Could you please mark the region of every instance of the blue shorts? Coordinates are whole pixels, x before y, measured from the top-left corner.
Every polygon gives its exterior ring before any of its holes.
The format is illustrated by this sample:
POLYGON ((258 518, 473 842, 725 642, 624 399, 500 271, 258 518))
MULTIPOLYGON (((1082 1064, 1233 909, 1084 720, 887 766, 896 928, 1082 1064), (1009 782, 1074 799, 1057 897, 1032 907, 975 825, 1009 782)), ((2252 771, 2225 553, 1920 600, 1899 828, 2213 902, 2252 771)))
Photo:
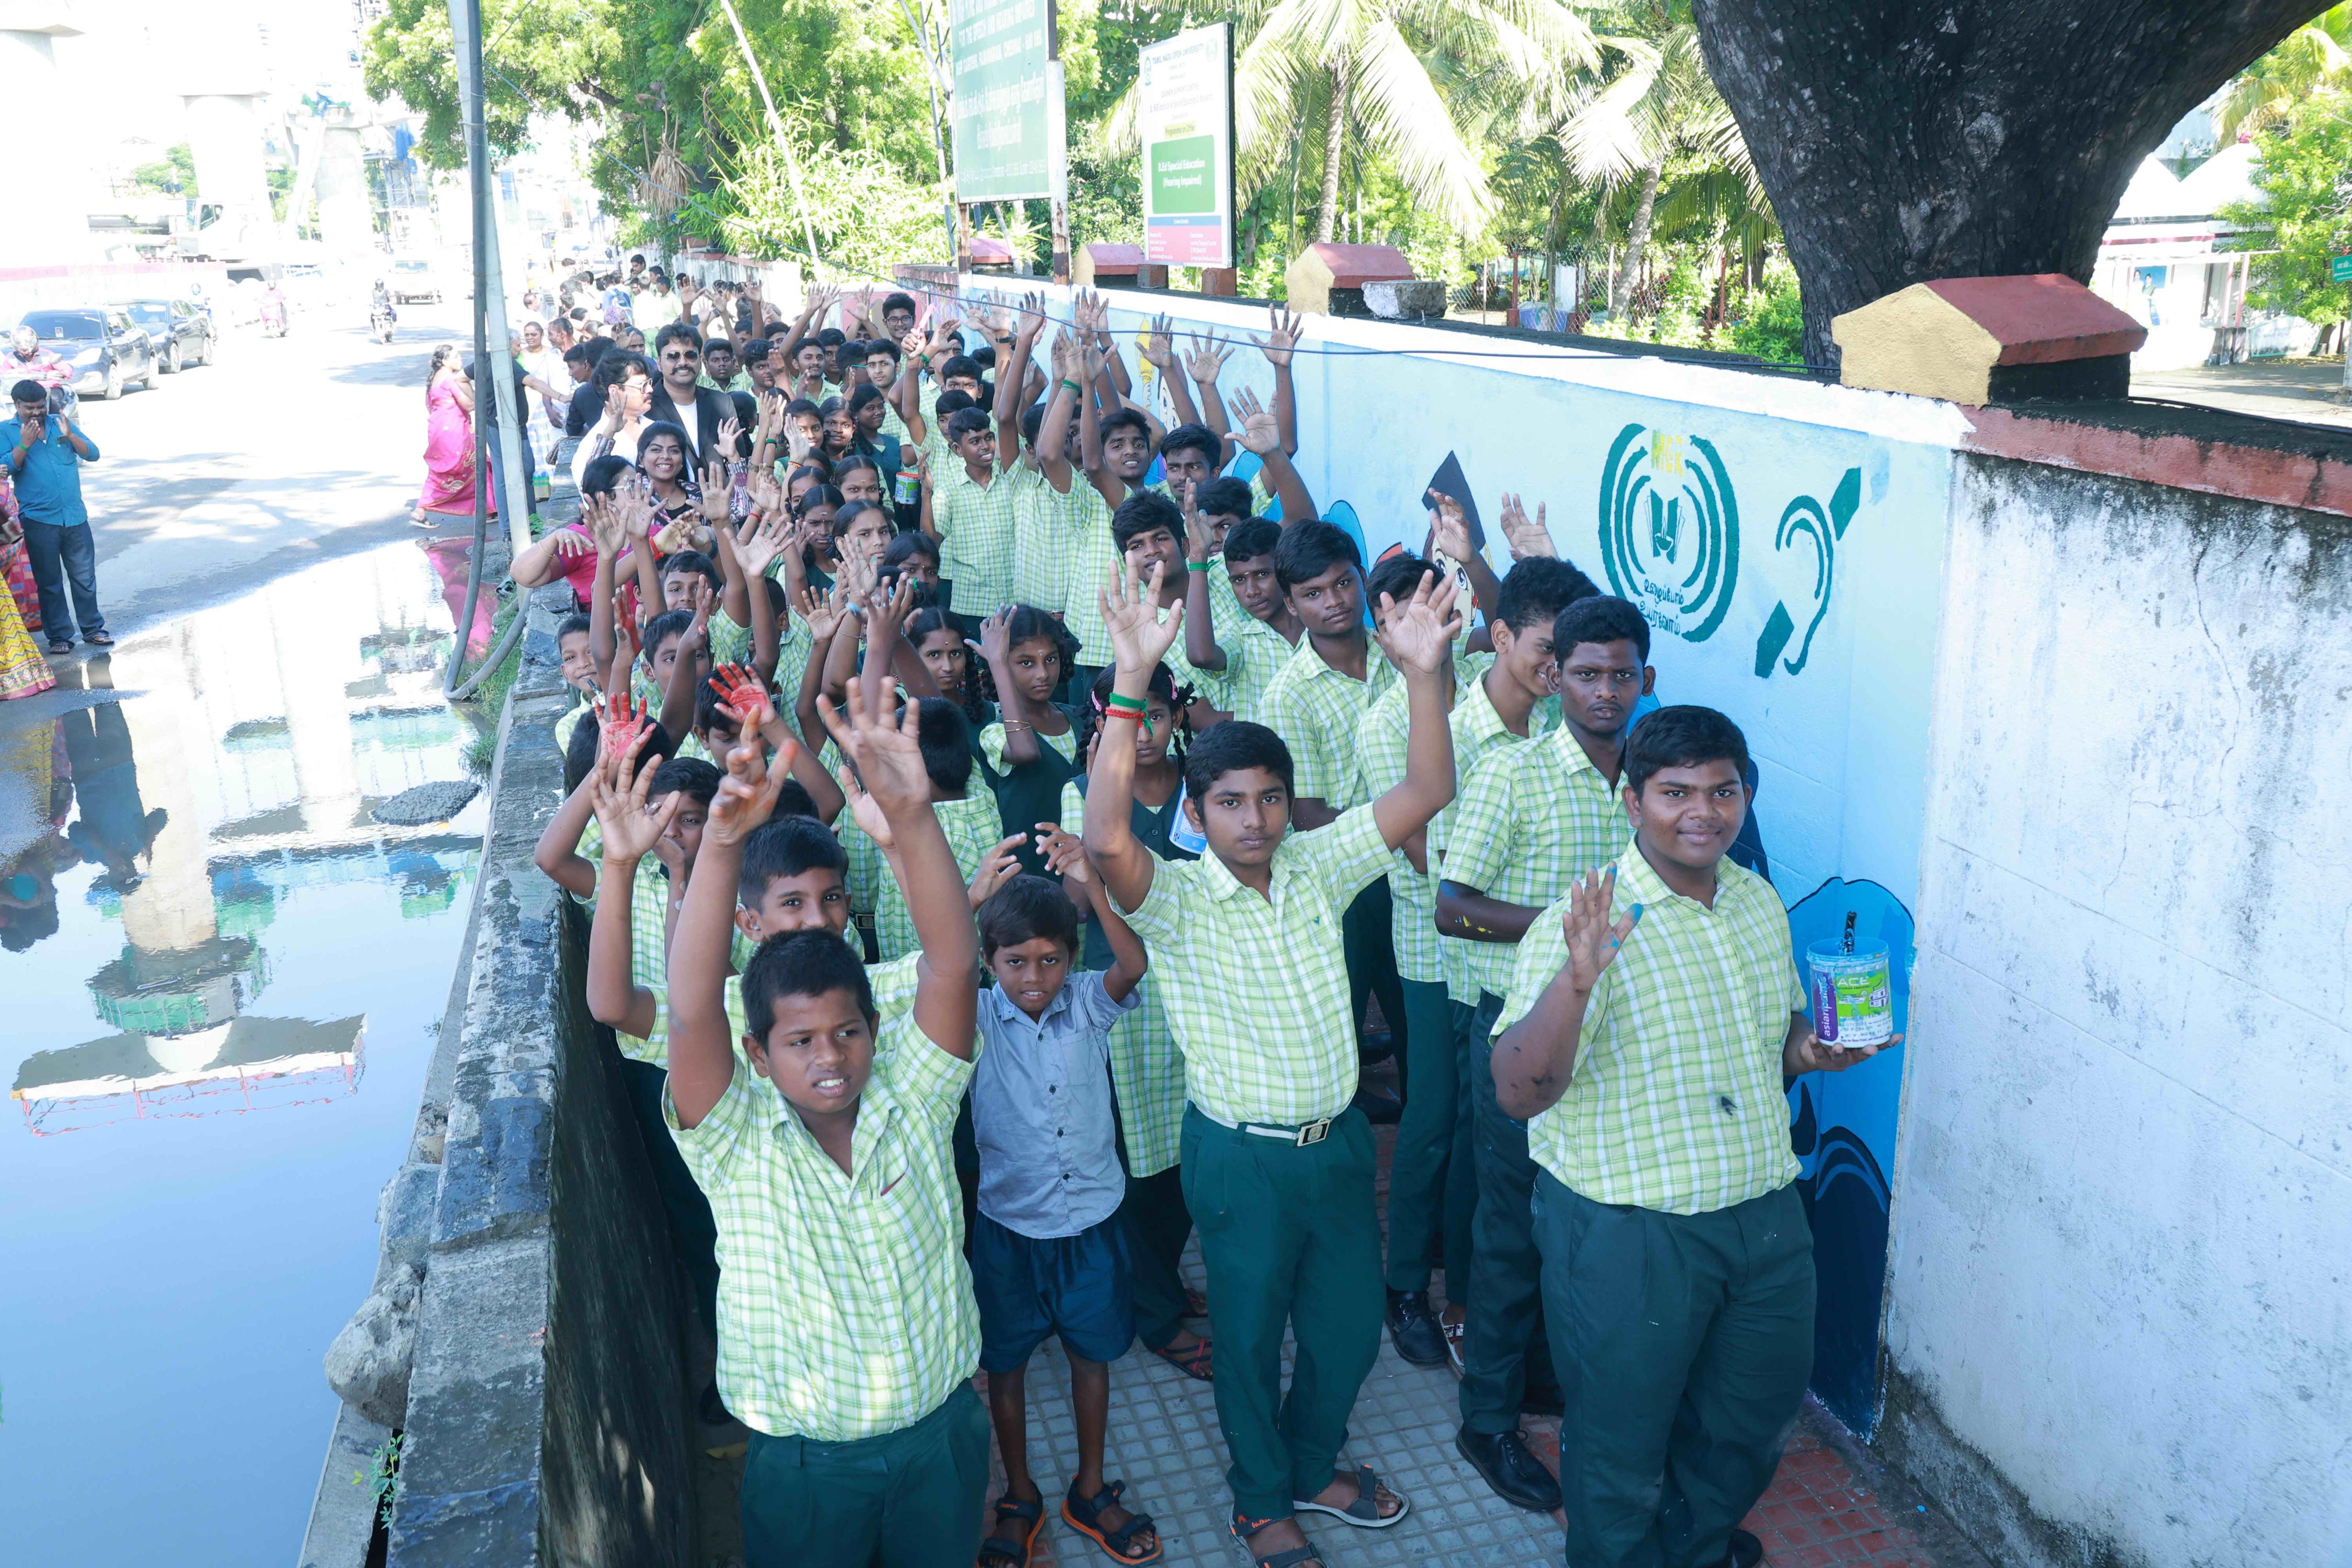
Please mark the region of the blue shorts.
POLYGON ((974 1219, 970 1258, 981 1323, 980 1369, 994 1374, 1023 1366, 1049 1333, 1058 1335, 1068 1352, 1083 1360, 1108 1363, 1119 1359, 1130 1346, 1134 1333, 1130 1258, 1124 1224, 1117 1214, 1072 1237, 1031 1238, 1003 1226, 982 1213, 974 1219))

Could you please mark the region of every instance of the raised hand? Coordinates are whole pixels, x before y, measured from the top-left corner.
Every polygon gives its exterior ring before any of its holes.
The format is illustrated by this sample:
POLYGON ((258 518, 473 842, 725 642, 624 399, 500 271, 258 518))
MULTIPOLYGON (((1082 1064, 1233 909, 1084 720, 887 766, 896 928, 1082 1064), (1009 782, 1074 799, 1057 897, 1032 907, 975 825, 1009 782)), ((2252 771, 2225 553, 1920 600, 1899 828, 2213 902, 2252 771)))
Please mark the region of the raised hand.
POLYGON ((583 505, 583 521, 589 530, 594 546, 600 552, 616 556, 626 544, 628 537, 623 514, 608 496, 590 496, 583 505))
POLYGON ((746 576, 757 583, 786 546, 791 526, 789 520, 779 515, 763 515, 756 510, 736 535, 735 549, 739 563, 746 576))
POLYGON ((664 556, 694 547, 696 541, 692 511, 688 511, 667 521, 651 542, 656 554, 664 556))
POLYGON ((1146 674, 1160 663, 1181 630, 1184 607, 1181 603, 1172 608, 1164 621, 1160 618, 1158 604, 1165 563, 1154 564, 1148 584, 1140 584, 1132 567, 1123 567, 1098 594, 1098 607, 1113 642, 1117 668, 1122 673, 1146 674))
POLYGON ((726 525, 730 521, 732 486, 729 462, 724 459, 713 459, 705 471, 701 486, 700 512, 706 523, 714 530, 726 525))
POLYGON ((732 459, 738 451, 742 431, 740 421, 731 416, 721 420, 717 430, 717 448, 728 459, 732 459))
MULTIPOLYGON (((599 700, 597 717, 600 739, 599 755, 606 756, 628 753, 653 725, 646 703, 634 699, 625 677, 613 683, 613 689, 599 700)), ((627 643, 626 635, 615 633, 616 648, 627 643)), ((625 670, 625 662, 616 659, 616 664, 625 670)))
POLYGON ((837 584, 829 593, 821 595, 812 588, 804 588, 795 607, 808 627, 814 641, 824 642, 836 635, 847 616, 849 601, 846 588, 837 584))
POLYGON ((970 907, 975 912, 1021 868, 1016 852, 1024 842, 1024 835, 1014 834, 1003 839, 991 848, 968 883, 967 891, 970 907))
POLYGON ((1426 491, 1425 498, 1431 508, 1431 528, 1433 551, 1458 563, 1466 563, 1473 551, 1466 514, 1461 501, 1433 488, 1426 491))
POLYGON ((1042 292, 1031 291, 1022 297, 1018 306, 1019 324, 1016 335, 1023 342, 1033 342, 1042 331, 1046 321, 1045 301, 1042 292))
POLYGON ((1530 521, 1518 496, 1506 491, 1502 496, 1498 525, 1515 561, 1537 557, 1553 558, 1557 553, 1547 526, 1545 506, 1539 503, 1534 519, 1530 521))
POLYGON ((1230 401, 1231 409, 1242 421, 1234 437, 1240 446, 1264 458, 1276 448, 1280 440, 1278 424, 1275 415, 1265 407, 1253 390, 1244 388, 1237 391, 1230 401))
POLYGON ((718 599, 707 578, 697 575, 689 589, 688 607, 692 610, 692 618, 688 628, 681 635, 679 658, 688 658, 706 646, 708 639, 708 622, 718 599))
POLYGON ((1087 861, 1080 837, 1066 831, 1055 823, 1036 823, 1035 846, 1049 872, 1062 877, 1083 888, 1096 880, 1091 864, 1087 861))
POLYGON ((798 743, 788 734, 782 739, 772 762, 767 760, 761 738, 750 734, 719 759, 725 771, 709 807, 704 830, 704 844, 739 849, 751 833, 769 820, 798 752, 798 743))
POLYGON ((637 754, 646 737, 641 732, 625 752, 601 756, 591 776, 590 797, 603 837, 602 855, 606 864, 633 867, 661 840, 686 795, 674 791, 656 806, 647 806, 647 795, 658 765, 637 767, 637 754))
MULTIPOLYGON (((887 650, 907 618, 914 612, 920 584, 912 574, 902 574, 887 587, 877 584, 869 596, 869 608, 866 621, 867 647, 885 650, 881 656, 887 659, 887 650)), ((874 571, 872 561, 867 562, 867 571, 874 571)))
POLYGON ((1219 378, 1228 350, 1213 333, 1203 336, 1193 336, 1189 340, 1192 346, 1192 353, 1187 363, 1187 371, 1192 380, 1204 386, 1213 385, 1219 378))
POLYGON ((1433 673, 1442 668, 1463 625, 1460 616, 1450 614, 1455 592, 1450 576, 1442 580, 1434 574, 1424 574, 1414 593, 1401 605, 1389 594, 1381 596, 1376 637, 1389 660, 1399 668, 1433 673))
POLYGON ((1146 361, 1165 372, 1175 359, 1172 339, 1172 318, 1163 313, 1152 319, 1141 353, 1146 361))
POLYGON ((1617 870, 1613 864, 1602 870, 1586 874, 1571 885, 1570 908, 1561 917, 1571 984, 1580 994, 1589 994, 1607 967, 1615 960, 1641 917, 1642 907, 1636 904, 1624 917, 1611 920, 1617 870))
POLYGON ((856 768, 857 779, 886 817, 894 817, 929 807, 931 786, 919 742, 917 704, 908 703, 892 718, 890 706, 897 699, 884 685, 869 690, 864 681, 852 684, 844 704, 837 706, 823 695, 816 700, 820 715, 841 752, 856 768))
POLYGON ((589 535, 572 529, 560 529, 548 536, 556 553, 567 559, 594 552, 598 547, 598 542, 589 535))
POLYGON ((1183 509, 1187 561, 1193 563, 1206 563, 1212 555, 1214 542, 1213 528, 1198 510, 1196 497, 1188 492, 1183 509))
POLYGON ((1269 307, 1269 331, 1265 337, 1251 337, 1270 364, 1278 369, 1289 366, 1301 334, 1298 316, 1279 305, 1269 307))
POLYGON ((992 674, 999 679, 1010 680, 1009 627, 1013 606, 1006 605, 999 608, 982 622, 980 640, 966 639, 966 647, 986 662, 992 674))
POLYGON ((717 666, 710 678, 719 699, 718 710, 738 725, 740 733, 744 739, 764 727, 774 716, 773 705, 764 683, 750 667, 738 663, 717 666))

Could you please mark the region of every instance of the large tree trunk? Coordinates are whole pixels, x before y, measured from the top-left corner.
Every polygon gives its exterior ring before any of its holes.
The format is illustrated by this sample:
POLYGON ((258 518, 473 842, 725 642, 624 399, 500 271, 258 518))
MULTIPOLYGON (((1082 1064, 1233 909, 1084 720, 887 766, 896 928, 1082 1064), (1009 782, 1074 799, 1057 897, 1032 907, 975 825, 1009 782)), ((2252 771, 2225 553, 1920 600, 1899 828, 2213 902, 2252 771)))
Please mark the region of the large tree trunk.
POLYGON ((2104 228, 2133 174, 2180 117, 2324 5, 2321 0, 2111 0, 2105 5, 2051 5, 2045 0, 1944 0, 1920 6, 1879 0, 1694 0, 1704 59, 1751 149, 1802 284, 1807 362, 1834 367, 1832 318, 1916 282, 1937 278, 2057 272, 2088 282, 2104 228))
POLYGON ((1322 181, 1316 237, 1318 241, 1333 240, 1338 212, 1339 175, 1351 86, 1351 59, 1343 53, 1330 69, 1330 101, 1327 120, 1322 181))
POLYGON ((1612 281, 1610 293, 1611 321, 1620 320, 1627 310, 1632 290, 1632 282, 1651 230, 1656 197, 1662 177, 1663 159, 1659 158, 1643 169, 1640 192, 1629 228, 1626 253, 1612 281))

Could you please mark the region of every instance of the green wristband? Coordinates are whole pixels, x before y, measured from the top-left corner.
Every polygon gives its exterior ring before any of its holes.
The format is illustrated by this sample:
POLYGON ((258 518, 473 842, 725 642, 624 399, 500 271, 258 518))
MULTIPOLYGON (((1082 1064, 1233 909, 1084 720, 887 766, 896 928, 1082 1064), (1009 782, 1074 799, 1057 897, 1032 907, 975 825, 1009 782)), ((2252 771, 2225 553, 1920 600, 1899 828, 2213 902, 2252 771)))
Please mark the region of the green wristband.
POLYGON ((1207 572, 1210 568, 1207 561, 1194 562, 1187 560, 1187 569, 1193 572, 1207 572))
POLYGON ((1077 383, 1067 378, 1064 378, 1059 384, 1076 393, 1080 393, 1082 389, 1077 383))

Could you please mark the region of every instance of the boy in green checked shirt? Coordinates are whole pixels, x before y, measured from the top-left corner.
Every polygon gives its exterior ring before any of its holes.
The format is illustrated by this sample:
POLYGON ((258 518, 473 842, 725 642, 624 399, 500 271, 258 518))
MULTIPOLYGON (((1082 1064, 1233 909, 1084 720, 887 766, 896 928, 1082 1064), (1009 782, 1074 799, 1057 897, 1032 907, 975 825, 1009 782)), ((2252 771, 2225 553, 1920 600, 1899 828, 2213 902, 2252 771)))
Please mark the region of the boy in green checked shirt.
POLYGON ((1116 652, 1117 673, 1087 791, 1085 844, 1116 903, 1148 945, 1186 1073, 1189 1100, 1181 1137, 1182 1184, 1207 1263, 1216 1398, 1235 1502, 1231 1530, 1263 1568, 1296 1568, 1318 1561, 1294 1515, 1310 1510, 1362 1528, 1389 1528, 1408 1508, 1367 1466, 1349 1474, 1335 1468, 1356 1395, 1379 1351, 1379 1235, 1373 1210, 1374 1156, 1370 1124, 1351 1105, 1359 1073, 1340 935, 1343 910, 1452 796, 1453 765, 1440 672, 1460 620, 1450 616, 1451 589, 1425 580, 1406 606, 1383 605, 1382 642, 1412 695, 1410 765, 1401 784, 1315 832, 1289 836, 1292 763, 1281 738, 1261 725, 1229 721, 1199 737, 1187 755, 1185 818, 1210 851, 1196 862, 1163 860, 1141 846, 1130 827, 1136 753, 1119 731, 1145 712, 1149 679, 1181 630, 1181 608, 1159 620, 1159 582, 1140 588, 1131 578, 1103 594, 1100 608, 1116 652), (1295 1376, 1286 1397, 1278 1374, 1285 1327, 1296 1332, 1295 1376))
POLYGON ((1635 724, 1624 750, 1622 803, 1634 839, 1610 869, 1581 878, 1538 918, 1523 940, 1492 1052, 1493 1089, 1504 1115, 1529 1120, 1528 1146, 1539 1168, 1532 1203, 1547 1324, 1564 1396, 1559 1454, 1569 1562, 1581 1568, 1754 1568, 1761 1544, 1737 1526, 1770 1481, 1811 1373, 1815 1290, 1811 1237, 1789 1140, 1786 1085, 1803 1071, 1845 1069, 1875 1051, 1823 1047, 1806 1020, 1785 909, 1769 883, 1725 859, 1746 816, 1748 750, 1738 726, 1712 709, 1661 708, 1635 724))
POLYGON ((996 461, 997 437, 987 412, 969 407, 950 416, 946 426, 951 455, 959 461, 943 474, 935 474, 922 499, 922 528, 940 541, 942 574, 955 584, 951 608, 966 625, 967 634, 1010 598, 1020 481, 1011 479, 996 461))
POLYGON ((743 976, 740 1050, 725 1009, 728 941, 744 841, 772 809, 782 780, 752 745, 732 751, 671 945, 669 1126, 715 1209, 721 1266, 719 1381, 728 1406, 752 1429, 739 1500, 748 1561, 757 1568, 963 1564, 975 1557, 988 1473, 988 1419, 970 1383, 978 1360, 978 1319, 963 1253, 950 1133, 973 1067, 978 947, 955 859, 929 804, 931 789, 911 707, 889 722, 887 697, 862 682, 845 717, 826 708, 827 727, 860 777, 898 856, 923 950, 910 1002, 878 1007, 856 957, 834 935, 810 932, 763 943, 743 976))
MULTIPOLYGON (((1389 1206, 1388 1328, 1398 1354, 1417 1364, 1443 1364, 1472 1293, 1471 1219, 1475 1186, 1464 1132, 1466 1066, 1455 1041, 1450 1010, 1446 949, 1459 946, 1440 937, 1435 921, 1436 881, 1457 803, 1440 815, 1421 843, 1409 843, 1391 863, 1392 931, 1404 997, 1407 1100, 1392 1156, 1389 1206), (1430 1313, 1425 1295, 1442 1232, 1448 1303, 1443 1326, 1430 1313)), ((1458 777, 1470 777, 1487 754, 1540 738, 1558 722, 1559 704, 1552 695, 1552 622, 1561 608, 1593 585, 1571 565, 1549 557, 1522 560, 1500 583, 1488 625, 1495 652, 1460 655, 1449 715, 1458 777)), ((1359 731, 1359 751, 1368 788, 1381 791, 1402 775, 1406 748, 1406 710, 1401 689, 1391 688, 1367 713, 1359 731)), ((1543 1473, 1530 1456, 1509 1456, 1516 1472, 1521 1458, 1529 1480, 1543 1473)), ((1468 552, 1465 526, 1438 542, 1468 552)))
POLYGON ((1220 542, 1187 534, 1188 590, 1185 642, 1187 661, 1210 682, 1210 698, 1233 718, 1265 723, 1265 693, 1305 636, 1305 626, 1282 594, 1276 574, 1276 556, 1283 525, 1265 518, 1247 518, 1232 524, 1220 542), (1222 581, 1235 612, 1220 617, 1215 584, 1222 581))
POLYGON ((1555 1381, 1541 1321, 1538 1255, 1528 1215, 1536 1175, 1524 1127, 1496 1107, 1487 1045, 1510 988, 1517 942, 1576 879, 1618 857, 1629 836, 1617 791, 1623 739, 1631 716, 1654 679, 1646 663, 1651 628, 1635 607, 1622 599, 1589 595, 1561 610, 1549 626, 1562 725, 1541 742, 1498 750, 1465 772, 1462 796, 1449 811, 1436 922, 1462 978, 1452 1009, 1465 1076, 1461 1093, 1475 1204, 1462 1354, 1458 1446, 1506 1500, 1545 1511, 1559 1505, 1556 1483, 1534 1466, 1518 1437, 1520 1413, 1530 1391, 1546 1392, 1555 1381))

